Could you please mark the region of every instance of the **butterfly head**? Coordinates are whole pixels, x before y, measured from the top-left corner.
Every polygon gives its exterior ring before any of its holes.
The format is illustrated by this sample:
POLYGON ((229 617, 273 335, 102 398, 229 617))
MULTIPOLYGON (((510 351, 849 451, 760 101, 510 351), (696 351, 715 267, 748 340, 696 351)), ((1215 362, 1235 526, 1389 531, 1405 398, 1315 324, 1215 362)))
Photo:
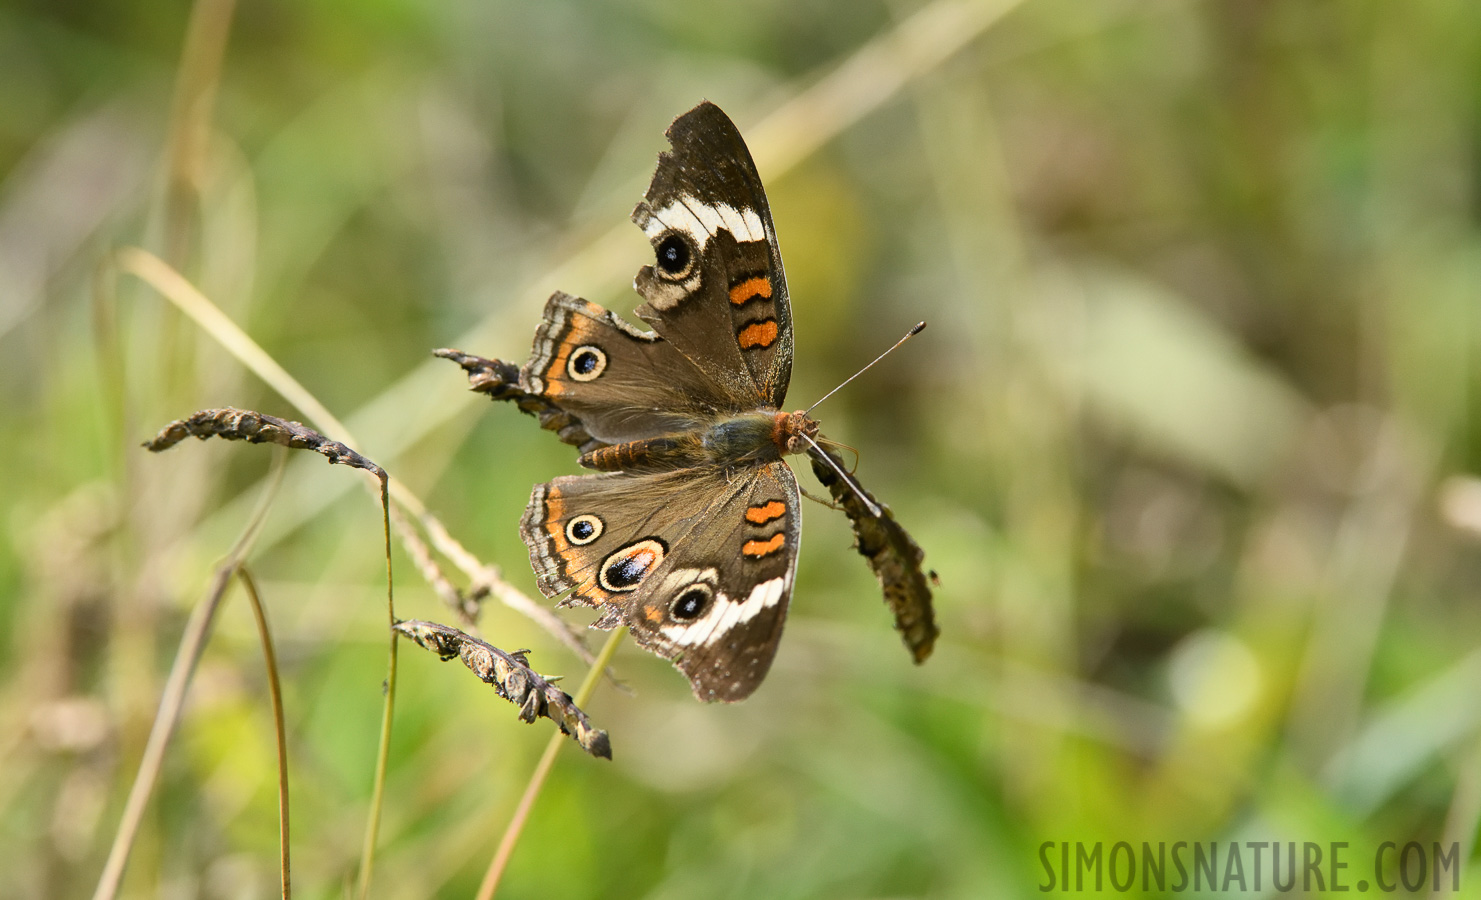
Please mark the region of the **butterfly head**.
POLYGON ((819 423, 806 415, 806 411, 801 410, 790 413, 779 412, 774 415, 771 433, 771 439, 782 456, 803 452, 807 449, 808 439, 815 438, 819 430, 819 423))

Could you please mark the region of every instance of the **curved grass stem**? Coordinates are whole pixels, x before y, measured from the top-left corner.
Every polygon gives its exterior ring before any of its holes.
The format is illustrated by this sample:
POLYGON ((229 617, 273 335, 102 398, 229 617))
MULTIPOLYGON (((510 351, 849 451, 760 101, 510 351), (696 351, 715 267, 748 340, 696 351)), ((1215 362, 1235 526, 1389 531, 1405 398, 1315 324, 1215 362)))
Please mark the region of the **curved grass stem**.
POLYGON ((255 581, 245 565, 237 565, 235 572, 247 596, 255 618, 262 647, 274 720, 277 756, 280 829, 280 878, 282 899, 287 900, 291 897, 290 864, 290 839, 288 767, 285 720, 278 666, 268 621, 255 581))

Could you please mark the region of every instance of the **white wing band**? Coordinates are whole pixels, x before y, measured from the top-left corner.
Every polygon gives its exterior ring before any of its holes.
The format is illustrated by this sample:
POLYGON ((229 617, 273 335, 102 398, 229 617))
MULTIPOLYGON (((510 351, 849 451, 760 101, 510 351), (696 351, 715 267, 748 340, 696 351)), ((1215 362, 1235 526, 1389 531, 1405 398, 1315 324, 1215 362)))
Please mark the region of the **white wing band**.
POLYGON ((702 619, 686 625, 667 625, 661 629, 663 634, 679 646, 703 645, 709 643, 712 638, 722 635, 735 626, 750 620, 763 610, 774 606, 782 599, 790 575, 774 578, 756 585, 745 602, 739 603, 731 601, 723 594, 716 594, 716 601, 702 619))
POLYGON ((687 195, 682 195, 664 208, 653 213, 643 229, 650 240, 669 229, 685 231, 700 248, 706 246, 711 236, 721 229, 728 231, 737 242, 745 242, 766 240, 766 233, 761 219, 754 209, 744 208, 739 210, 727 204, 707 205, 687 195))

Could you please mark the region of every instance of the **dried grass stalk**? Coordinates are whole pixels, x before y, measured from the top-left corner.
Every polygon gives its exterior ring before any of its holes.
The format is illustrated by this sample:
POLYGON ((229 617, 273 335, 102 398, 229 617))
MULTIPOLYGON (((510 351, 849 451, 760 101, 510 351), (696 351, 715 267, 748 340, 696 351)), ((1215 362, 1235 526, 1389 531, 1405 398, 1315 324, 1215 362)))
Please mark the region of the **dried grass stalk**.
POLYGON ((930 655, 939 632, 934 620, 931 591, 922 569, 924 552, 895 520, 889 508, 864 491, 865 496, 881 510, 881 515, 873 515, 864 499, 854 491, 818 453, 827 454, 840 469, 845 468, 842 460, 828 450, 818 448, 809 452, 814 473, 852 522, 859 553, 865 557, 878 579, 886 602, 894 615, 896 628, 917 664, 924 662, 930 655))
POLYGON ((392 523, 414 565, 433 590, 467 627, 475 626, 480 609, 479 599, 488 593, 485 587, 472 596, 466 595, 455 586, 438 565, 431 550, 397 507, 392 507, 391 512, 392 523))
POLYGON ((343 464, 370 472, 385 484, 388 475, 379 466, 341 442, 331 440, 300 423, 248 410, 228 408, 202 410, 185 419, 177 420, 164 427, 154 438, 143 445, 152 452, 159 452, 174 446, 189 436, 204 440, 214 436, 232 440, 244 440, 250 443, 272 443, 295 449, 311 450, 325 456, 331 464, 343 464))
POLYGON ((530 669, 524 651, 508 653, 452 627, 419 620, 402 620, 395 625, 396 630, 409 637, 421 646, 436 653, 445 661, 457 657, 483 681, 493 686, 500 695, 519 707, 519 719, 532 723, 540 716, 554 721, 563 733, 571 735, 578 744, 591 755, 611 759, 611 749, 607 733, 592 726, 587 716, 575 703, 572 698, 549 680, 530 669))

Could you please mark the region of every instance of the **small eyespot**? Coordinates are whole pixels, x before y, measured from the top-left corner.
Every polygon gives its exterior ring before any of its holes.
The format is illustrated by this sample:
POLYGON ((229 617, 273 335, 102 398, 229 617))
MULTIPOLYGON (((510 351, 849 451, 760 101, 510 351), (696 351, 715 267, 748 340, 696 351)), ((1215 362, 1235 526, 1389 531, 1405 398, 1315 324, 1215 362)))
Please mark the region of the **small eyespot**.
POLYGON ((650 538, 617 550, 604 559, 600 571, 599 583, 602 588, 610 592, 624 592, 634 590, 662 561, 667 550, 661 541, 650 538))
POLYGON ((589 382, 595 380, 604 372, 607 365, 607 356, 600 348, 593 345, 585 345, 578 348, 571 353, 567 365, 568 375, 574 380, 580 382, 589 382))
POLYGON ((674 602, 671 609, 671 613, 674 618, 681 621, 690 621, 702 615, 708 607, 712 597, 712 589, 706 584, 695 584, 686 589, 674 602))
POLYGON ((604 525, 601 519, 595 515, 587 514, 572 518, 566 525, 565 534, 569 543, 578 546, 586 545, 596 540, 604 530, 604 525))
POLYGON ((655 246, 657 266, 665 277, 675 280, 686 278, 692 268, 694 254, 689 243, 679 233, 671 232, 655 246))

